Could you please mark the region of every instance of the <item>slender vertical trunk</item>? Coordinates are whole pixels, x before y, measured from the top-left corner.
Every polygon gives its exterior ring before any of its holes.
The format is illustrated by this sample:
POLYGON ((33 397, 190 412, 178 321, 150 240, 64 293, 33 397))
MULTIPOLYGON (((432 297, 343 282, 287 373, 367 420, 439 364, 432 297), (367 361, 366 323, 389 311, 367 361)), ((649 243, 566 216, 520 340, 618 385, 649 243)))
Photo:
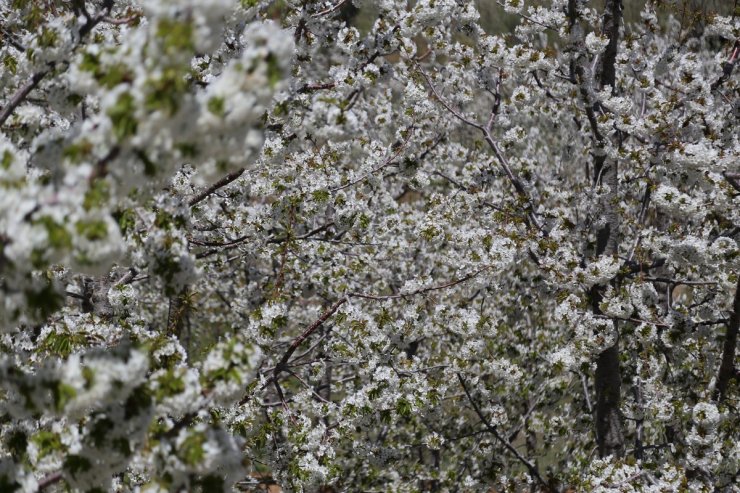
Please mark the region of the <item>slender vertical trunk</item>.
POLYGON ((735 375, 734 361, 737 344, 738 334, 738 330, 740 326, 740 277, 739 277, 734 298, 733 307, 733 311, 728 324, 726 335, 723 347, 723 352, 716 385, 715 394, 715 400, 721 402, 725 397, 730 381, 735 375))
MULTIPOLYGON (((597 444, 600 456, 614 455, 620 457, 624 455, 624 437, 620 410, 621 394, 621 382, 619 352, 619 329, 617 321, 613 321, 614 329, 617 336, 613 345, 602 352, 598 357, 594 383, 596 395, 596 402, 595 411, 597 444)), ((617 196, 617 164, 615 160, 605 171, 610 191, 607 197, 608 202, 605 214, 608 222, 599 232, 598 254, 616 256, 618 251, 618 215, 615 209, 617 196)), ((601 302, 603 286, 594 286, 591 293, 592 309, 597 314, 601 313, 599 306, 601 302)))
POLYGON ((175 335, 185 349, 188 357, 190 357, 190 337, 189 324, 187 324, 188 310, 188 305, 187 301, 188 293, 188 288, 187 286, 170 298, 167 323, 167 330, 168 334, 175 335))
POLYGON ((596 405, 596 431, 598 450, 601 457, 612 455, 620 457, 624 455, 624 440, 621 416, 620 414, 621 386, 618 343, 615 344, 601 353, 597 360, 597 367, 595 377, 596 405))
POLYGON ((636 420, 635 441, 635 450, 634 455, 637 460, 643 460, 644 456, 643 445, 643 434, 644 424, 643 411, 644 407, 642 387, 642 383, 640 377, 636 377, 633 389, 636 407, 639 413, 636 420))
MULTIPOLYGON (((581 25, 579 10, 580 0, 568 0, 568 11, 570 35, 570 49, 573 53, 570 65, 570 77, 572 82, 578 85, 592 132, 594 146, 593 157, 593 182, 595 186, 609 186, 609 191, 603 204, 604 225, 597 233, 596 256, 609 255, 617 259, 619 247, 619 216, 618 209, 619 197, 618 160, 609 158, 606 147, 613 136, 604 134, 599 128, 597 114, 603 110, 597 97, 597 89, 611 88, 613 94, 617 92, 616 63, 618 52, 620 27, 622 20, 622 0, 605 0, 601 33, 610 39, 593 74, 590 61, 584 47, 584 35, 581 25)), ((621 399, 621 384, 618 322, 614 321, 615 342, 598 356, 594 383, 596 398, 594 409, 596 439, 600 456, 614 455, 619 457, 624 455, 625 449, 624 434, 620 409, 621 399)), ((601 314, 600 306, 606 285, 597 285, 592 288, 589 294, 592 311, 596 314, 601 314)), ((622 135, 617 130, 615 138, 621 144, 622 135)))
MULTIPOLYGON (((599 455, 603 457, 608 455, 623 456, 625 449, 624 435, 620 410, 621 396, 621 381, 619 355, 619 327, 615 320, 614 327, 617 336, 613 345, 605 350, 598 356, 595 377, 596 404, 595 408, 596 434, 599 455)), ((603 153, 595 158, 599 165, 595 171, 596 179, 610 188, 606 198, 605 213, 606 224, 599 232, 598 237, 597 254, 617 257, 619 245, 619 218, 617 210, 619 181, 618 180, 618 163, 617 159, 607 162, 603 153)), ((616 93, 616 62, 619 40, 619 32, 622 15, 622 0, 605 0, 602 30, 603 34, 609 37, 609 42, 602 56, 602 62, 598 67, 596 76, 602 88, 609 86, 616 93)), ((596 286, 592 291, 592 308, 595 313, 600 313, 601 290, 604 286, 596 286)))

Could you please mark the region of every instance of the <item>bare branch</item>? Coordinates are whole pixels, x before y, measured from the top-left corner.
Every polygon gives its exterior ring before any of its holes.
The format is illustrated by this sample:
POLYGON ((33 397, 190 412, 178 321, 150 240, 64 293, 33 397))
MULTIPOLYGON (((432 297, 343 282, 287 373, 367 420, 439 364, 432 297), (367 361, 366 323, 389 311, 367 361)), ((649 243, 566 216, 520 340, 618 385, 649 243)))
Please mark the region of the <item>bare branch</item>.
MULTIPOLYGON (((54 68, 56 64, 50 63, 48 68, 34 73, 30 79, 17 90, 6 105, 0 112, 0 126, 2 126, 20 104, 25 100, 29 93, 37 87, 40 83, 54 68)), ((92 29, 106 17, 112 8, 112 1, 105 2, 102 10, 94 18, 86 14, 87 22, 80 28, 78 33, 80 40, 75 48, 81 44, 83 39, 92 31, 92 29)))
POLYGON ((287 364, 290 358, 300 345, 312 334, 328 320, 349 298, 344 297, 336 302, 323 312, 321 316, 314 322, 300 335, 294 339, 286 352, 276 366, 274 370, 274 378, 276 379, 282 371, 287 370, 287 364))
POLYGON ((313 17, 316 18, 324 16, 330 14, 335 11, 341 8, 348 0, 340 0, 337 4, 322 11, 313 14, 313 17))
POLYGON ((385 159, 380 165, 356 179, 347 183, 347 184, 330 189, 331 192, 341 191, 365 180, 379 171, 381 171, 393 163, 397 157, 399 157, 407 146, 413 134, 413 127, 407 128, 407 136, 401 145, 399 145, 396 151, 385 159))
MULTIPOLYGON (((501 167, 514 187, 519 198, 527 204, 527 218, 539 231, 546 235, 547 233, 540 222, 536 214, 533 202, 520 178, 514 173, 498 145, 493 138, 488 125, 492 125, 492 119, 489 119, 489 123, 485 126, 477 123, 462 115, 462 113, 456 110, 441 96, 432 82, 430 78, 417 63, 416 67, 429 86, 430 90, 443 107, 455 117, 463 123, 482 132, 485 140, 493 151, 501 167)), ((494 110, 498 111, 497 105, 494 103, 494 110)))
POLYGON ((23 86, 20 87, 5 106, 0 111, 0 125, 1 127, 14 111, 26 98, 31 91, 36 88, 43 79, 50 71, 49 69, 35 73, 23 86))
POLYGON ((38 482, 38 486, 37 491, 40 492, 60 481, 63 479, 63 475, 61 471, 57 471, 49 474, 40 480, 38 482))
POLYGON ((230 173, 206 189, 189 200, 189 206, 193 207, 194 206, 208 197, 215 192, 236 180, 238 178, 245 172, 245 168, 242 168, 230 173))
POLYGON ((513 455, 524 465, 543 487, 545 491, 552 491, 550 486, 541 476, 536 466, 527 459, 500 434, 495 426, 490 423, 480 408, 478 404, 473 398, 462 375, 457 373, 458 380, 459 380, 467 397, 475 412, 488 431, 513 455))
POLYGON ((719 89, 730 77, 733 71, 738 59, 740 56, 740 41, 736 41, 731 55, 728 61, 724 63, 722 67, 723 71, 722 75, 710 86, 712 91, 719 89))
POLYGON ((375 300, 388 300, 405 298, 434 291, 445 289, 465 282, 475 277, 486 269, 481 269, 461 278, 439 285, 426 288, 422 288, 408 293, 403 293, 392 295, 371 295, 354 292, 347 295, 350 297, 375 300))

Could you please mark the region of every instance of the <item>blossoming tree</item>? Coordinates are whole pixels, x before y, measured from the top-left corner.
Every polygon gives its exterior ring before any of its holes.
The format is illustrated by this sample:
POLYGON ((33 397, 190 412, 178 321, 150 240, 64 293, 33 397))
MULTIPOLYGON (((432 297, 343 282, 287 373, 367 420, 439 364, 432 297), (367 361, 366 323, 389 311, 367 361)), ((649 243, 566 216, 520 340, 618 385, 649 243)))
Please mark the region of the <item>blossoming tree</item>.
POLYGON ((483 29, 475 2, 450 0, 380 1, 248 0, 0 0, 0 431, 0 492, 76 491, 233 491, 271 482, 288 491, 729 491, 737 487, 740 453, 736 351, 740 314, 740 164, 738 79, 732 73, 740 54, 740 25, 735 14, 696 9, 692 2, 649 0, 643 9, 619 0, 479 3, 516 21, 508 34, 483 29), (359 8, 371 22, 361 30, 354 20, 359 8))

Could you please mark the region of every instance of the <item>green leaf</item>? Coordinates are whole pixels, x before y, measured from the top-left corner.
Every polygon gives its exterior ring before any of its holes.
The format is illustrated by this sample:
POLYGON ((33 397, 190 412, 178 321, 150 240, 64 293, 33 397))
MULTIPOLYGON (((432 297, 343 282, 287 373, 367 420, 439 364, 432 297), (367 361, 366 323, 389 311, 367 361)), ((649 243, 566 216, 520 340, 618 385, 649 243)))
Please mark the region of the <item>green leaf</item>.
POLYGON ((120 140, 124 139, 135 134, 138 128, 138 122, 135 116, 136 107, 134 97, 127 92, 120 95, 116 103, 113 107, 109 108, 107 113, 113 124, 114 135, 120 140))
POLYGON ((187 89, 187 82, 183 73, 172 67, 165 69, 158 79, 151 79, 147 82, 150 90, 145 99, 145 108, 150 111, 162 110, 171 115, 175 114, 179 108, 180 99, 182 95, 187 89))
POLYGON ((91 241, 95 241, 105 239, 108 233, 106 221, 101 220, 89 220, 85 221, 78 221, 75 225, 77 233, 91 241))
POLYGON ((7 149, 3 151, 2 159, 0 161, 0 165, 3 169, 8 170, 12 164, 14 157, 12 153, 8 150, 7 149))
POLYGON ((224 98, 214 96, 209 99, 207 103, 207 107, 210 112, 219 117, 223 117, 225 112, 225 102, 224 98))
POLYGON ((16 75, 17 69, 18 64, 16 58, 9 54, 6 54, 3 58, 3 64, 8 71, 13 75, 16 75))
POLYGON ((203 446, 206 440, 204 434, 196 432, 189 435, 183 442, 178 451, 178 456, 187 464, 193 466, 199 464, 205 455, 205 452, 203 446))
POLYGON ((54 248, 59 249, 69 249, 72 245, 72 238, 70 234, 63 225, 59 224, 51 216, 42 216, 33 221, 33 224, 43 225, 47 232, 49 244, 54 248))
POLYGON ((83 202, 83 206, 86 211, 100 207, 107 203, 110 197, 109 186, 107 181, 100 179, 94 181, 90 188, 86 192, 83 202))
POLYGON ((157 35, 162 41, 166 52, 171 53, 179 51, 194 51, 193 34, 193 27, 190 21, 185 22, 166 18, 160 19, 157 25, 157 35))
POLYGON ((271 53, 267 55, 265 60, 267 64, 267 72, 268 82, 271 88, 273 88, 281 81, 282 77, 282 71, 277 57, 271 53))
POLYGON ((58 434, 47 430, 41 430, 32 436, 31 442, 35 444, 38 450, 38 458, 40 459, 58 451, 62 451, 64 447, 58 434))
POLYGON ((161 375, 157 378, 157 387, 155 393, 155 399, 159 402, 163 401, 165 398, 174 396, 182 393, 185 389, 185 383, 181 376, 175 374, 171 368, 165 373, 161 375))

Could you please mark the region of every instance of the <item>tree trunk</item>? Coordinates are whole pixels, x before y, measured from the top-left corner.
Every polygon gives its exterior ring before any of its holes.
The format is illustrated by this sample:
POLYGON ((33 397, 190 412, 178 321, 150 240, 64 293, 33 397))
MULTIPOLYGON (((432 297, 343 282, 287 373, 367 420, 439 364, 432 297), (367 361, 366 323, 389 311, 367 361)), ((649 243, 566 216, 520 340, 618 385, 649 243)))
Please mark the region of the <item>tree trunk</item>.
MULTIPOLYGON (((621 394, 621 383, 619 353, 619 326, 614 320, 614 329, 617 335, 615 342, 598 356, 595 377, 596 404, 595 411, 597 445, 601 457, 612 455, 619 457, 624 456, 625 444, 620 410, 621 394)), ((608 185, 610 189, 605 207, 606 224, 598 233, 597 256, 608 255, 617 257, 619 245, 619 217, 616 209, 618 202, 618 161, 614 160, 603 168, 595 170, 595 179, 608 185)), ((619 32, 622 15, 622 0, 605 0, 602 31, 610 40, 604 53, 597 74, 601 87, 610 86, 616 93, 616 70, 615 65, 619 40, 619 32)), ((596 286, 592 291, 592 308, 595 313, 600 314, 601 291, 602 287, 596 286)), ((600 165, 605 166, 603 156, 595 156, 600 165)))
POLYGON ((727 331, 723 347, 723 352, 715 392, 715 400, 722 401, 725 397, 730 381, 735 375, 734 359, 737 345, 738 334, 738 330, 740 326, 740 278, 739 276, 734 297, 733 308, 733 312, 727 327, 727 331))

